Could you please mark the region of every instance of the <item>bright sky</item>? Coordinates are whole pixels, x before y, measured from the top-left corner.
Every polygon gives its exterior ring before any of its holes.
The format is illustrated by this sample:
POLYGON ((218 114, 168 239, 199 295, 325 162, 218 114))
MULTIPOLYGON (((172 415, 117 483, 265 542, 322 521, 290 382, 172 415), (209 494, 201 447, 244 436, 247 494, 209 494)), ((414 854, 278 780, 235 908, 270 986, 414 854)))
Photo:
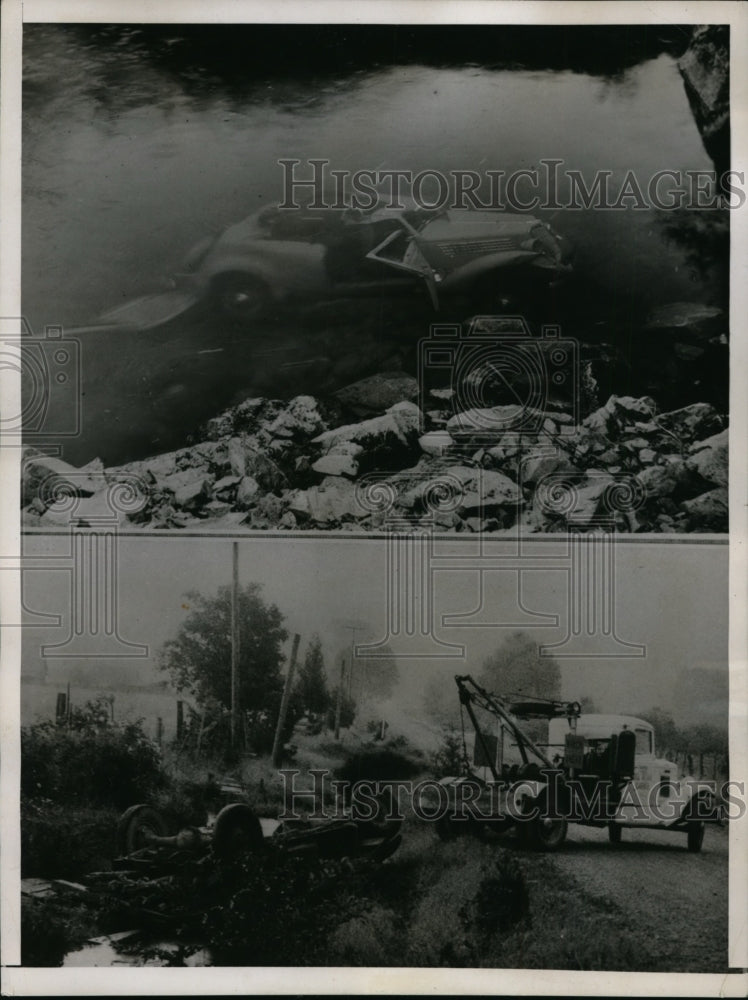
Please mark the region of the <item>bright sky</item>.
MULTIPOLYGON (((483 659, 517 626, 541 643, 562 643, 568 637, 571 592, 595 596, 596 607, 613 608, 614 629, 555 648, 561 663, 565 697, 593 696, 600 711, 633 711, 656 703, 667 709, 680 672, 696 666, 727 670, 727 546, 716 544, 618 542, 615 547, 614 597, 606 602, 603 582, 612 578, 603 573, 596 583, 570 559, 566 541, 546 537, 529 545, 511 566, 523 565, 520 608, 517 570, 500 568, 511 556, 514 543, 494 541, 481 558, 466 551, 465 543, 439 542, 431 560, 426 549, 409 547, 405 556, 422 555, 421 573, 400 564, 400 575, 388 585, 387 540, 249 537, 239 542, 239 581, 260 581, 265 599, 279 605, 290 633, 300 632, 302 653, 313 631, 321 635, 329 670, 333 657, 351 641, 350 625, 357 625, 356 643, 386 641, 400 657, 401 700, 417 708, 425 682, 436 672, 446 679, 459 672, 479 672, 483 659), (405 615, 405 592, 414 595, 419 612, 428 612, 432 594, 432 627, 412 636, 385 627, 388 603, 405 615), (444 615, 469 615, 459 624, 441 622, 444 615), (645 656, 622 655, 633 651, 626 643, 645 647, 645 656)), ((177 631, 189 608, 184 592, 194 589, 209 595, 231 580, 231 538, 182 538, 172 535, 117 539, 117 637, 87 639, 88 658, 61 658, 58 653, 75 654, 81 644, 41 652, 43 646, 66 641, 71 627, 71 585, 69 542, 66 536, 25 536, 25 553, 36 568, 25 573, 25 607, 62 616, 60 626, 28 626, 25 632, 23 673, 39 676, 46 661, 49 679, 64 682, 72 666, 86 664, 100 676, 102 686, 127 680, 138 683, 164 677, 153 668, 156 650, 177 631), (126 642, 148 646, 147 658, 128 658, 126 642)), ((579 613, 582 629, 590 623, 584 607, 579 613)))

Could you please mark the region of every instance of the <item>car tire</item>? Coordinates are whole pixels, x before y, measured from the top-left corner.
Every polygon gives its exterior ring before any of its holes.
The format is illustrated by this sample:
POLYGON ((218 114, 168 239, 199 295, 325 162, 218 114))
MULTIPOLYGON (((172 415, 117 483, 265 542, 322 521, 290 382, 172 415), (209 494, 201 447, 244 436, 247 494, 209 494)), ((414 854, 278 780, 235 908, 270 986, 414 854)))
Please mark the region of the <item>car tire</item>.
POLYGON ((622 840, 622 828, 620 825, 613 823, 608 823, 608 837, 611 844, 619 845, 622 840))
POLYGON ((122 857, 130 855, 149 846, 151 836, 168 836, 168 826, 162 814, 150 806, 143 804, 139 804, 130 807, 123 813, 118 822, 116 832, 116 843, 118 855, 122 857))
POLYGON ((212 284, 212 296, 218 311, 224 316, 240 323, 251 323, 261 318, 267 311, 271 301, 271 296, 267 285, 260 279, 252 275, 235 272, 217 275, 212 284))
POLYGON ((699 853, 702 848, 705 830, 705 822, 702 820, 690 820, 687 825, 687 848, 690 853, 699 853))
POLYGON ((224 861, 233 861, 245 854, 257 852, 263 848, 264 842, 260 821, 249 806, 242 803, 234 803, 224 807, 217 816, 213 832, 212 849, 215 856, 224 861))

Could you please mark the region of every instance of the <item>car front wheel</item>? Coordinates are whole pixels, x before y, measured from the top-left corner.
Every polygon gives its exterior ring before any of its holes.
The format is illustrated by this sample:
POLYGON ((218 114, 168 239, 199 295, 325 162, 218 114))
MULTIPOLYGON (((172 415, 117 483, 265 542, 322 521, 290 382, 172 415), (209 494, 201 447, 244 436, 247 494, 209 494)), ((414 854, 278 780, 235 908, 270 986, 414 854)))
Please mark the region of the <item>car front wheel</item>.
POLYGON ((249 323, 262 317, 266 312, 270 304, 271 298, 267 285, 257 277, 240 273, 230 273, 217 276, 214 280, 212 290, 214 300, 219 311, 225 316, 238 322, 249 323))

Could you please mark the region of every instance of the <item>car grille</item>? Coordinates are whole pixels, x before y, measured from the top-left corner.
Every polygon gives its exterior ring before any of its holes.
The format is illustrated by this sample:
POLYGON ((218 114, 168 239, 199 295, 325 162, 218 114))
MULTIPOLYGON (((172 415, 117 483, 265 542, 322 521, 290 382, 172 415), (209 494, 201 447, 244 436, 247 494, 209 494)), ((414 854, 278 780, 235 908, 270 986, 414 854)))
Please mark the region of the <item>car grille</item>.
POLYGON ((516 249, 515 242, 507 238, 489 240, 479 240, 450 243, 444 242, 436 243, 437 248, 450 258, 471 254, 478 255, 516 249))

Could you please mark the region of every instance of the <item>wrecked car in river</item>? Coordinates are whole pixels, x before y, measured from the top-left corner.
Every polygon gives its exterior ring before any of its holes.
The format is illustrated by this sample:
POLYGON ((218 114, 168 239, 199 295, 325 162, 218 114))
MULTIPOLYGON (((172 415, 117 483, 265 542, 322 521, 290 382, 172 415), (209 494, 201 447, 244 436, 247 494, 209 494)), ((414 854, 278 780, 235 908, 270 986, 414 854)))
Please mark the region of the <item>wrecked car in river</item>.
POLYGON ((170 292, 129 303, 103 317, 104 321, 141 326, 155 325, 200 302, 237 322, 251 323, 286 305, 409 296, 433 312, 450 298, 469 297, 473 307, 489 311, 533 289, 555 283, 571 270, 570 251, 563 237, 533 215, 462 209, 428 209, 412 204, 400 210, 381 203, 372 210, 314 208, 282 209, 271 205, 197 244, 186 258, 170 292))
POLYGON ((190 260, 191 267, 181 279, 201 296, 211 295, 220 309, 236 319, 253 319, 274 303, 300 298, 331 299, 382 296, 427 290, 433 308, 446 296, 478 287, 481 292, 497 292, 512 285, 508 273, 529 268, 552 280, 569 269, 568 255, 561 237, 532 215, 460 210, 431 210, 413 207, 398 211, 382 205, 369 212, 354 209, 328 210, 267 208, 224 231, 214 240, 197 247, 190 260))

